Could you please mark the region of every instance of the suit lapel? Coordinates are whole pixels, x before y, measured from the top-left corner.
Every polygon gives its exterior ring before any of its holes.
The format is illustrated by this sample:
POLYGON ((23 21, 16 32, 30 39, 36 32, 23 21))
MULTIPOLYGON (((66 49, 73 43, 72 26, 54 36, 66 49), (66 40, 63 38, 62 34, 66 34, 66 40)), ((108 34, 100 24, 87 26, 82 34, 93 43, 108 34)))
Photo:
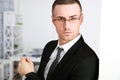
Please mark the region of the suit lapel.
MULTIPOLYGON (((40 65, 38 72, 40 75, 40 77, 44 78, 44 71, 47 64, 49 60, 50 56, 54 50, 57 45, 57 41, 53 41, 49 43, 45 46, 45 47, 43 51, 43 53, 40 65)), ((42 80, 43 80, 43 79, 42 78, 42 80)))

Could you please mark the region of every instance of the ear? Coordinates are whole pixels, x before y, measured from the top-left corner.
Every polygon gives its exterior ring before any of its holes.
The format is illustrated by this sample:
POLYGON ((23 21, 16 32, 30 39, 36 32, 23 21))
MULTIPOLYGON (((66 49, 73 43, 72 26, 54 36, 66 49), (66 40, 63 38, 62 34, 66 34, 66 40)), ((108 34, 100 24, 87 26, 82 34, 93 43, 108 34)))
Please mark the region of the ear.
POLYGON ((54 24, 54 20, 52 15, 51 17, 53 25, 54 24))
POLYGON ((80 17, 80 24, 84 23, 83 22, 83 18, 84 20, 83 12, 80 17))

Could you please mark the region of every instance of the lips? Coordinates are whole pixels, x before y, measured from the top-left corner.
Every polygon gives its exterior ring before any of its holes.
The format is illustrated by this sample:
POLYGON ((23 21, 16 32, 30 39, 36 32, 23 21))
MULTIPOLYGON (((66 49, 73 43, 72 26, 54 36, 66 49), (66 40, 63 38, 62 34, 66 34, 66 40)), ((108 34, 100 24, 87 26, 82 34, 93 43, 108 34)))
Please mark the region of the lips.
POLYGON ((70 32, 64 32, 64 35, 70 35, 72 33, 70 32))

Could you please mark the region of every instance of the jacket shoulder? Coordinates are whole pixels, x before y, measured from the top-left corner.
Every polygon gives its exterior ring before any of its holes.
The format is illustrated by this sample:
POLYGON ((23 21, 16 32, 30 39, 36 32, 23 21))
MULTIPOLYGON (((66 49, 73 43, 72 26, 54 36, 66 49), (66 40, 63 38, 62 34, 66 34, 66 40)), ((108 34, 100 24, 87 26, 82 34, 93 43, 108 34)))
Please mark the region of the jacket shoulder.
POLYGON ((47 48, 48 49, 53 48, 57 46, 57 40, 53 40, 51 41, 50 41, 45 45, 44 50, 47 48))

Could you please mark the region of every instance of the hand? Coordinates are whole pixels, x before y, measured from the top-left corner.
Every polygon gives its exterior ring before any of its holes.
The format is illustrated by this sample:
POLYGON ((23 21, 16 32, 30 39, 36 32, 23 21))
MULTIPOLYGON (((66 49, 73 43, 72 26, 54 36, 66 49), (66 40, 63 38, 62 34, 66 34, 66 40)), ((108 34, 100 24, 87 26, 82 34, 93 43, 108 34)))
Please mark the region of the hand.
POLYGON ((23 76, 24 75, 30 72, 34 72, 34 66, 32 61, 27 57, 23 57, 18 64, 18 69, 16 70, 20 73, 19 74, 23 76))

